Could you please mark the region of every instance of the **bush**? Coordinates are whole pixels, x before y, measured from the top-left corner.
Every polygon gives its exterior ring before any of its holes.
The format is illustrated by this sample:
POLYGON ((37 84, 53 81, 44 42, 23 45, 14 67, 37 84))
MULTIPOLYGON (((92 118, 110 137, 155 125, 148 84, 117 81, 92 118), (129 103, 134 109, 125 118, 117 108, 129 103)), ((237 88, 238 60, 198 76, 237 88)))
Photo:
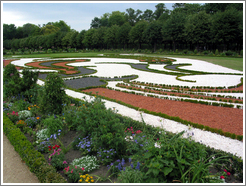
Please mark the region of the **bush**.
POLYGON ((53 116, 54 115, 50 116, 44 120, 43 121, 44 126, 47 127, 47 135, 50 136, 57 133, 58 130, 62 130, 64 125, 63 124, 62 119, 58 116, 55 115, 53 116))
POLYGON ((217 57, 219 54, 219 53, 218 49, 216 49, 215 54, 217 57))
POLYGON ((13 64, 9 64, 4 68, 3 75, 3 92, 5 97, 15 96, 19 94, 21 91, 21 80, 19 72, 17 70, 13 64))
POLYGON ((29 69, 25 69, 27 68, 23 69, 22 74, 23 74, 22 81, 22 91, 24 92, 28 90, 34 86, 36 84, 38 77, 39 72, 37 71, 33 71, 29 69))
POLYGON ((41 100, 40 108, 43 113, 60 114, 62 113, 63 105, 66 101, 66 94, 64 88, 64 82, 60 76, 59 77, 58 73, 52 73, 48 75, 45 80, 44 90, 41 100))

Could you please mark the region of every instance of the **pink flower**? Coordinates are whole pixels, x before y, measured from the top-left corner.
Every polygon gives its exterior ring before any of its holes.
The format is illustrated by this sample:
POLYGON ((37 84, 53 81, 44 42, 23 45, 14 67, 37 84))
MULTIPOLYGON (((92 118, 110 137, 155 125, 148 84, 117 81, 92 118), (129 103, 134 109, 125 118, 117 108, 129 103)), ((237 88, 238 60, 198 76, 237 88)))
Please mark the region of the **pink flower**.
POLYGON ((66 160, 65 162, 64 160, 63 164, 67 164, 66 160))
POLYGON ((134 127, 129 127, 132 129, 134 127))
POLYGON ((77 166, 74 167, 77 168, 77 166))
POLYGON ((224 176, 220 176, 220 179, 225 179, 225 177, 224 176))
POLYGON ((73 173, 73 169, 72 168, 71 173, 73 173))
POLYGON ((51 158, 49 158, 49 161, 51 161, 51 158))
POLYGON ((225 170, 224 168, 224 172, 227 172, 226 168, 225 170))
POLYGON ((227 172, 227 175, 230 176, 231 175, 230 172, 227 172))
POLYGON ((9 115, 9 113, 6 114, 9 115))
POLYGON ((83 172, 85 170, 83 166, 82 168, 83 172))

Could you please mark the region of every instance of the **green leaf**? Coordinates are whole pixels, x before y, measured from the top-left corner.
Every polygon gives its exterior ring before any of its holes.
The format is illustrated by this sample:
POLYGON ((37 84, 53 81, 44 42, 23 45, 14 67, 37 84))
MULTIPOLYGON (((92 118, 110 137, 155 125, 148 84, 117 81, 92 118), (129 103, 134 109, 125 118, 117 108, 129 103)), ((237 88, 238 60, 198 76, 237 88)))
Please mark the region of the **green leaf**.
POLYGON ((164 174, 165 176, 169 174, 173 169, 174 168, 166 167, 165 166, 163 173, 164 171, 164 174))

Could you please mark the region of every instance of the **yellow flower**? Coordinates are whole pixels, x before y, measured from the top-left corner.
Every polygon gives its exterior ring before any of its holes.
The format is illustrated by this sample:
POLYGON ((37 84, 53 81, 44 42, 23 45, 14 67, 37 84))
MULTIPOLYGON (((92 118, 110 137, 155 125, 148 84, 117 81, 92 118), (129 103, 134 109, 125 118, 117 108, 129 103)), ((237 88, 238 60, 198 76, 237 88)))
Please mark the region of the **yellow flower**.
POLYGON ((82 179, 80 179, 79 182, 82 182, 82 179))
POLYGON ((92 179, 94 177, 91 176, 90 178, 92 179))
POLYGON ((30 106, 29 108, 28 106, 28 110, 31 110, 30 106))
POLYGON ((40 118, 39 117, 35 118, 39 120, 40 118))
POLYGON ((80 179, 81 178, 84 176, 80 175, 80 179))
POLYGON ((33 95, 29 96, 32 97, 32 96, 33 95))
POLYGON ((91 181, 92 182, 94 182, 93 178, 91 181))
POLYGON ((87 177, 84 175, 81 177, 85 179, 87 177))
POLYGON ((34 105, 35 107, 37 106, 35 105, 34 105))

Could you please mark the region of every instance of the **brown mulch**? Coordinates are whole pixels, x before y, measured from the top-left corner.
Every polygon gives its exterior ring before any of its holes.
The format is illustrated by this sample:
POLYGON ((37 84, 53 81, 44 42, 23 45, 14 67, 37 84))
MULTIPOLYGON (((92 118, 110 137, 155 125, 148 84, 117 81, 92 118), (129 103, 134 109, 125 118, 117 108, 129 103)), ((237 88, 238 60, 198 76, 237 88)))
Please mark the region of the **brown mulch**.
MULTIPOLYGON (((4 60, 3 63, 4 67, 9 64, 13 61, 16 61, 14 60, 4 60)), ((22 67, 15 66, 17 70, 22 69, 22 67)))
POLYGON ((84 90, 83 92, 91 92, 95 95, 97 91, 99 95, 104 96, 113 99, 118 100, 131 105, 144 109, 158 113, 160 112, 166 114, 170 116, 178 117, 184 120, 190 121, 194 123, 198 123, 213 128, 221 129, 225 132, 235 133, 237 135, 243 135, 243 109, 232 108, 222 107, 192 103, 161 99, 137 95, 111 90, 104 88, 97 88, 93 89, 84 90))

